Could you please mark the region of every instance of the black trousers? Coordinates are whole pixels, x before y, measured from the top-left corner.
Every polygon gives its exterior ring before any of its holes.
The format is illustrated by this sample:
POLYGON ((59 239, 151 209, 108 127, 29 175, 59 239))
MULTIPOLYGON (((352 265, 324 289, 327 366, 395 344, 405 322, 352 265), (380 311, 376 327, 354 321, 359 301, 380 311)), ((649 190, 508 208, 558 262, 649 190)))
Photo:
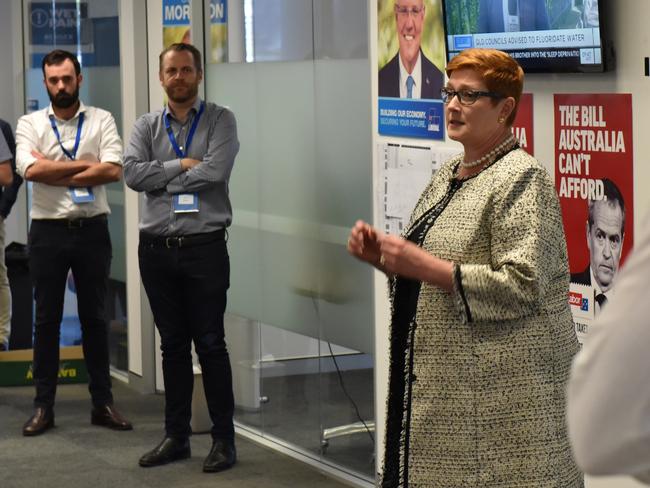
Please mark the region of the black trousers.
POLYGON ((93 405, 97 407, 113 403, 109 365, 108 330, 105 315, 105 298, 112 254, 112 248, 106 218, 84 220, 81 226, 69 226, 63 221, 33 220, 30 228, 29 241, 29 262, 36 306, 34 337, 34 353, 33 370, 36 389, 35 406, 50 407, 54 405, 59 365, 59 341, 67 274, 72 270, 77 294, 79 319, 81 323, 82 345, 89 378, 89 388, 93 405))
POLYGON ((161 337, 162 363, 165 391, 165 422, 166 436, 184 438, 190 435, 191 405, 194 379, 190 344, 193 340, 202 370, 203 384, 209 412, 213 425, 211 432, 214 439, 232 440, 234 436, 233 416, 234 404, 231 367, 224 334, 224 316, 230 269, 226 243, 223 238, 187 247, 167 247, 164 243, 147 241, 141 236, 139 247, 139 263, 142 280, 152 309, 155 322, 161 337))

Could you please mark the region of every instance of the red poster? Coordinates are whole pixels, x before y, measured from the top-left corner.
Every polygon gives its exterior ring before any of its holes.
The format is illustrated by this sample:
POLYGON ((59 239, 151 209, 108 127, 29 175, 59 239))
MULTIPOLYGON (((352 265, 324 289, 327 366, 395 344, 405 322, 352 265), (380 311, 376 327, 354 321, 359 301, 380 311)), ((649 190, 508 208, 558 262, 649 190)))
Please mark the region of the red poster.
POLYGON ((562 210, 567 243, 571 276, 571 292, 569 298, 579 338, 584 341, 590 323, 616 292, 616 275, 633 245, 633 173, 632 100, 630 94, 555 94, 554 99, 555 141, 555 180, 562 210))
POLYGON ((516 118, 513 124, 513 134, 518 138, 521 148, 528 152, 529 154, 534 155, 533 121, 533 95, 530 93, 523 93, 521 97, 516 118))

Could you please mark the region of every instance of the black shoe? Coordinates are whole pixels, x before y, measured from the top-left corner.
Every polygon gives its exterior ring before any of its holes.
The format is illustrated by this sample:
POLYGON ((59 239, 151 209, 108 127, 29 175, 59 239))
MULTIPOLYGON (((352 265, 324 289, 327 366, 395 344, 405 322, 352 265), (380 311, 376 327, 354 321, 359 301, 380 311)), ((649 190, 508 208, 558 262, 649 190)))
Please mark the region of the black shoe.
POLYGON ((116 430, 132 430, 133 428, 132 424, 117 411, 113 405, 107 405, 94 408, 91 413, 91 424, 107 427, 116 430))
POLYGON ((43 433, 54 426, 54 414, 52 408, 44 407, 37 407, 34 413, 24 425, 22 431, 24 436, 32 436, 39 435, 43 433))
POLYGON ((228 441, 219 439, 215 439, 211 449, 203 464, 203 472, 217 472, 225 470, 233 466, 236 461, 236 450, 233 441, 228 441))
POLYGON ((191 452, 189 439, 180 439, 169 437, 165 437, 161 443, 157 447, 143 455, 138 462, 141 467, 150 467, 162 465, 191 457, 191 452))

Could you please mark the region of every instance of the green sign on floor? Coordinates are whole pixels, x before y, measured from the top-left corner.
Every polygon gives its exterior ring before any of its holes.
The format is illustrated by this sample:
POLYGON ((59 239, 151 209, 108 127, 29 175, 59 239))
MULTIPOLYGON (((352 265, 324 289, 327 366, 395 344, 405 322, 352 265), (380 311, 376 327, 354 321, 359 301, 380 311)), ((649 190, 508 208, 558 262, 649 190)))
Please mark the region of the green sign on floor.
MULTIPOLYGON (((0 386, 24 386, 33 385, 33 354, 32 350, 22 350, 16 351, 0 352, 0 386)), ((61 348, 58 377, 59 384, 80 383, 86 383, 88 380, 87 372, 80 345, 73 347, 69 347, 61 348)))

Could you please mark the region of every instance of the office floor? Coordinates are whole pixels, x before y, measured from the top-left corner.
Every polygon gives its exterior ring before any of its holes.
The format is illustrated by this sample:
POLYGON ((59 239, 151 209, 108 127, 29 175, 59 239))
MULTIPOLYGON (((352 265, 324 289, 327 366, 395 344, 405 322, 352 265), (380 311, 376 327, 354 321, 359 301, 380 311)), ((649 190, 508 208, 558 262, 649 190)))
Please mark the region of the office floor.
POLYGON ((134 423, 135 429, 130 432, 116 432, 89 424, 90 404, 86 385, 67 385, 59 386, 55 411, 55 428, 38 437, 30 438, 21 436, 21 427, 32 411, 33 387, 0 388, 0 483, 3 488, 89 488, 125 488, 138 487, 193 488, 223 486, 247 488, 257 487, 274 488, 287 487, 340 488, 346 486, 306 465, 241 438, 237 437, 238 463, 233 469, 218 474, 206 474, 201 471, 202 463, 211 443, 208 435, 196 435, 191 438, 193 458, 157 468, 140 468, 137 464, 138 457, 161 441, 164 401, 161 395, 143 395, 131 390, 118 381, 114 381, 114 393, 117 407, 134 423))
MULTIPOLYGON (((334 438, 330 440, 326 448, 321 445, 321 429, 329 428, 357 422, 358 418, 354 407, 343 391, 336 372, 322 372, 318 374, 291 374, 267 377, 261 379, 261 393, 269 400, 257 411, 248 411, 237 409, 235 415, 237 421, 296 446, 329 463, 341 466, 368 478, 372 478, 375 472, 374 453, 374 442, 366 432, 334 438)), ((345 388, 356 404, 363 420, 374 420, 373 377, 373 369, 342 370, 345 388)), ((303 365, 301 369, 310 369, 303 365)))
MULTIPOLYGON (((357 422, 358 418, 350 400, 345 394, 330 359, 324 359, 319 367, 318 359, 306 359, 301 361, 287 361, 291 366, 283 368, 286 374, 266 377, 262 374, 261 385, 261 394, 268 398, 268 403, 263 404, 256 410, 236 409, 235 416, 237 421, 256 430, 280 439, 326 461, 370 479, 374 477, 375 470, 374 455, 374 440, 366 432, 331 439, 325 448, 321 443, 321 429, 329 428, 357 422), (296 371, 318 370, 323 367, 329 371, 309 374, 297 374, 296 371)), ((340 358, 344 386, 356 404, 363 421, 374 419, 373 369, 369 368, 357 369, 358 365, 346 368, 346 357, 340 358)), ((126 367, 126 327, 120 321, 112 321, 109 337, 111 364, 126 367)))

